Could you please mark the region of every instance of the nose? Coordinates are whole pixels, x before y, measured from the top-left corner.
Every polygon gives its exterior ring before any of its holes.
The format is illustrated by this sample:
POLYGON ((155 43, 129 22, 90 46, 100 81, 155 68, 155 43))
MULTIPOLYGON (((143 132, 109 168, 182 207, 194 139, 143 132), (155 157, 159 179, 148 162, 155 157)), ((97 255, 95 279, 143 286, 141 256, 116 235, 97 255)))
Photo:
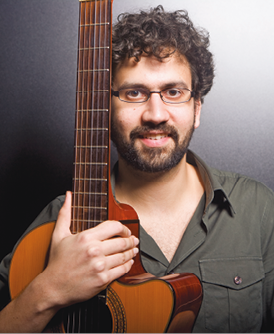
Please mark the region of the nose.
POLYGON ((146 102, 144 111, 142 115, 142 120, 144 123, 148 123, 158 124, 167 122, 169 119, 169 114, 168 107, 162 100, 159 93, 157 92, 152 92, 150 99, 146 102))

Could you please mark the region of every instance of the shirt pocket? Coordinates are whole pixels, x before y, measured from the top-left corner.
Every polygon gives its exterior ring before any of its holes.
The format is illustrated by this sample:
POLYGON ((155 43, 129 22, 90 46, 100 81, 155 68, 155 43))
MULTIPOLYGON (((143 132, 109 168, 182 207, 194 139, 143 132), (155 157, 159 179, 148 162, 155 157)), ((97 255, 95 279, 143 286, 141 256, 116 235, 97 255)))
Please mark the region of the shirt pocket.
POLYGON ((262 319, 262 280, 264 277, 264 272, 262 259, 257 257, 243 257, 239 258, 213 259, 199 260, 201 276, 201 280, 203 284, 203 306, 205 318, 205 325, 208 330, 218 332, 240 332, 244 331, 249 332, 259 332, 262 319))

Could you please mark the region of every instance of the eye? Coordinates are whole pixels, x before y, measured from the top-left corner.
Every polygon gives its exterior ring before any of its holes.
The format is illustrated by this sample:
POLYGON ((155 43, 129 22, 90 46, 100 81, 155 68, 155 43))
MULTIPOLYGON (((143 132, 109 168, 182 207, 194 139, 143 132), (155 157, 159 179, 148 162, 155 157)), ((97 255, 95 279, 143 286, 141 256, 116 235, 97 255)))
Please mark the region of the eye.
POLYGON ((126 92, 126 96, 132 98, 138 98, 140 96, 141 92, 138 90, 129 90, 126 92))
POLYGON ((184 95, 184 91, 180 89, 176 88, 171 88, 173 89, 168 89, 163 92, 166 97, 171 98, 179 98, 184 95))
POLYGON ((145 98, 147 97, 147 93, 145 91, 138 89, 130 89, 125 92, 125 96, 130 99, 140 99, 145 98))

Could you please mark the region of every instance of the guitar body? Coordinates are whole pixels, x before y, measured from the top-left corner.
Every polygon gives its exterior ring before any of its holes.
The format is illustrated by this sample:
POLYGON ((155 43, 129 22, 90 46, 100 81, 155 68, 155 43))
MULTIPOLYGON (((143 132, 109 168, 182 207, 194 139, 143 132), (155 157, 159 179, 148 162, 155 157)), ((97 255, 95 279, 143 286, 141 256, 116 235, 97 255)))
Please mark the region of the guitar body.
MULTIPOLYGON (((98 296, 96 300, 94 298, 87 304, 73 306, 58 313, 45 331, 50 332, 112 332, 116 333, 125 332, 133 333, 190 332, 200 307, 202 296, 202 290, 198 278, 192 274, 174 274, 162 278, 158 278, 145 272, 139 259, 136 259, 132 269, 129 273, 113 283, 107 288, 105 296, 98 296), (95 308, 101 310, 101 317, 97 316, 100 322, 93 323, 92 314, 95 308), (83 319, 81 315, 83 307, 88 316, 83 319), (73 325, 71 319, 73 317, 73 325)), ((51 238, 56 222, 50 222, 34 229, 22 239, 15 251, 11 262, 9 280, 11 299, 16 298, 33 279, 43 271, 47 264, 51 238)), ((138 221, 129 221, 126 225, 133 230, 138 227, 138 221)))

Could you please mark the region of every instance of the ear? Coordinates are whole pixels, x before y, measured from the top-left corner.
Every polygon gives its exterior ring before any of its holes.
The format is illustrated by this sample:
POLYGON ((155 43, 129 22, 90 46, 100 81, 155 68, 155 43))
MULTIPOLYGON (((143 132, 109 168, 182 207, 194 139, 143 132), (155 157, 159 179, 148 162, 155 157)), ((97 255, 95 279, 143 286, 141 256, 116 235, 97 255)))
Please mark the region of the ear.
POLYGON ((195 100, 194 103, 194 109, 195 117, 194 128, 197 129, 199 127, 200 123, 201 112, 202 104, 200 98, 199 100, 195 100))

